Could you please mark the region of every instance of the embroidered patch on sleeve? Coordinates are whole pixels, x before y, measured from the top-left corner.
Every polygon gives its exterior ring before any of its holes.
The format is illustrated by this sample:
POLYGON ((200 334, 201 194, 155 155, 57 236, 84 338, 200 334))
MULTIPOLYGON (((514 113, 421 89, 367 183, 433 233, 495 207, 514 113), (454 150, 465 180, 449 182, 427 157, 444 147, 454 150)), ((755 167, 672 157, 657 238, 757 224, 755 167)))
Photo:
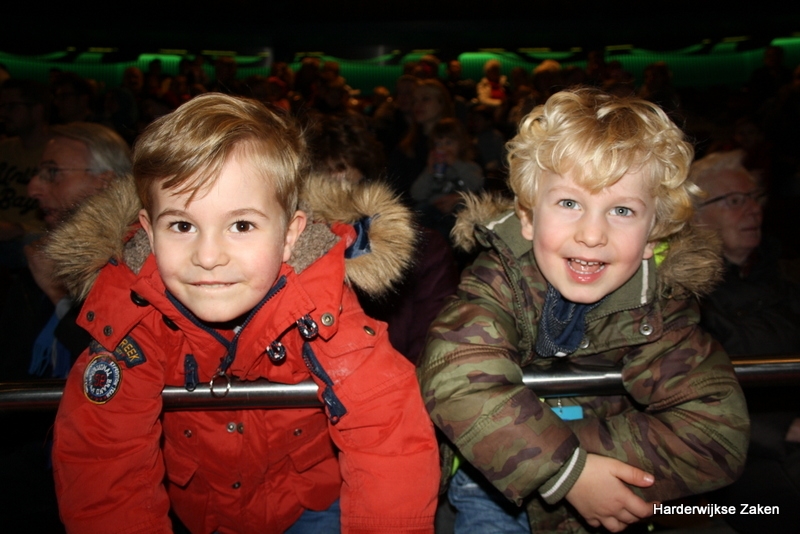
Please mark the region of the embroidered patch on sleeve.
POLYGON ((122 378, 121 370, 118 364, 109 352, 97 354, 88 364, 84 373, 84 391, 88 400, 96 404, 104 404, 110 400, 116 393, 119 389, 122 378))
POLYGON ((131 336, 126 336, 119 344, 113 353, 119 361, 123 361, 129 369, 145 362, 146 360, 145 356, 139 345, 134 340, 131 336))

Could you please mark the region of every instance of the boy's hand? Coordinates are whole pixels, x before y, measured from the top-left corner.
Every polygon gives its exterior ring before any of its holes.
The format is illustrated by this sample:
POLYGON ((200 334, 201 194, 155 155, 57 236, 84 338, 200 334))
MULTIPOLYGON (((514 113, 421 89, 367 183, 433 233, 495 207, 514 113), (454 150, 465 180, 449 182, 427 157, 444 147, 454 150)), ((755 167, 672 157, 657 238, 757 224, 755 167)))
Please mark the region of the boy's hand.
POLYGON ((611 532, 623 531, 628 525, 653 514, 653 503, 647 503, 632 492, 624 483, 640 487, 650 487, 654 482, 654 477, 646 472, 615 459, 588 453, 585 466, 580 476, 566 496, 567 500, 586 520, 593 527, 603 526, 611 532))

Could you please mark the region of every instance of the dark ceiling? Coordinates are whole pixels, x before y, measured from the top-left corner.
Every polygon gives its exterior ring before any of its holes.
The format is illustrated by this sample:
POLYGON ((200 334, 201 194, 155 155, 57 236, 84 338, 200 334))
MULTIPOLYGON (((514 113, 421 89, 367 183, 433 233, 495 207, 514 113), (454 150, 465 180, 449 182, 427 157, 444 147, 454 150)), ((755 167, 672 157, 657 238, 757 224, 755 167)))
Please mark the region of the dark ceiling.
POLYGON ((375 47, 382 46, 389 50, 429 48, 447 52, 484 48, 550 47, 554 49, 629 44, 653 50, 677 49, 706 39, 717 40, 727 37, 749 36, 754 47, 761 46, 772 38, 800 33, 800 2, 782 2, 792 7, 779 7, 778 0, 752 0, 746 9, 740 1, 675 0, 666 2, 623 0, 609 1, 563 0, 556 2, 505 0, 403 0, 331 0, 326 2, 294 0, 278 2, 247 0, 134 0, 128 3, 86 0, 77 8, 64 1, 50 8, 33 1, 30 8, 19 6, 4 18, 0 35, 0 51, 24 54, 42 53, 67 47, 103 47, 140 52, 167 48, 188 50, 215 49, 245 52, 271 46, 278 57, 288 57, 299 51, 321 50, 342 57, 374 56, 375 47))

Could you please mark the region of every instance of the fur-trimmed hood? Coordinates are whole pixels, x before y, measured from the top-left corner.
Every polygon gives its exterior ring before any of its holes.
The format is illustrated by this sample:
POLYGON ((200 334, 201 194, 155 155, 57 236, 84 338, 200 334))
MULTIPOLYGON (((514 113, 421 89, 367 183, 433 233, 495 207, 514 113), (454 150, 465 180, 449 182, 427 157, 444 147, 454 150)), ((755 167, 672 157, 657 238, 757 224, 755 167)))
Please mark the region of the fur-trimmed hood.
MULTIPOLYGON (((411 213, 395 196, 387 186, 378 183, 347 185, 322 177, 309 177, 301 191, 300 208, 308 214, 308 224, 298 240, 289 263, 299 273, 327 252, 340 239, 328 227, 333 223, 354 224, 367 219, 369 224, 357 225, 368 235, 368 252, 346 259, 346 281, 372 296, 377 296, 391 289, 402 277, 412 261, 416 237, 411 213)), ((98 275, 100 269, 110 261, 124 262, 135 272, 139 271, 150 252, 149 242, 143 229, 136 230, 141 205, 131 176, 115 181, 104 191, 84 202, 72 217, 48 236, 44 253, 56 264, 55 276, 62 281, 74 299, 83 300, 88 294, 98 275)))
MULTIPOLYGON (((715 232, 707 230, 688 224, 681 231, 667 239, 663 252, 656 252, 660 257, 657 272, 658 293, 663 296, 679 296, 689 293, 699 297, 710 293, 723 276, 723 263, 721 253, 721 241, 715 232)), ((484 194, 480 196, 465 194, 466 208, 460 212, 452 234, 455 245, 467 251, 472 250, 481 245, 475 230, 479 227, 493 228, 493 221, 499 221, 515 209, 513 200, 497 195, 484 194)))

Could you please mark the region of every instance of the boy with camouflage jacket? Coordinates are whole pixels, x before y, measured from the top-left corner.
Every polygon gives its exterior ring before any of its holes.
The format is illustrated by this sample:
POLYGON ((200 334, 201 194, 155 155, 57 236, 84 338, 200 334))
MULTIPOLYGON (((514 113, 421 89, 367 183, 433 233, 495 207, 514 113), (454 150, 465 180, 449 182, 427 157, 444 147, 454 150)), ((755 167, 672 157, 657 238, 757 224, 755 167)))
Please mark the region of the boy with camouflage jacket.
POLYGON ((483 247, 480 256, 463 274, 458 294, 446 305, 433 325, 418 373, 429 414, 465 460, 450 484, 449 497, 456 510, 456 533, 490 531, 581 532, 601 525, 615 532, 653 513, 653 503, 711 490, 733 482, 742 470, 747 448, 749 424, 744 398, 727 355, 715 340, 698 328, 699 314, 696 296, 708 291, 718 277, 720 263, 715 240, 689 224, 697 188, 685 180, 694 152, 679 130, 656 105, 637 99, 617 99, 591 89, 557 93, 523 120, 518 135, 509 143, 510 185, 516 196, 515 206, 498 198, 469 199, 454 233, 464 248, 483 247), (542 400, 522 383, 522 367, 558 365, 559 361, 621 369, 626 395, 542 400))

